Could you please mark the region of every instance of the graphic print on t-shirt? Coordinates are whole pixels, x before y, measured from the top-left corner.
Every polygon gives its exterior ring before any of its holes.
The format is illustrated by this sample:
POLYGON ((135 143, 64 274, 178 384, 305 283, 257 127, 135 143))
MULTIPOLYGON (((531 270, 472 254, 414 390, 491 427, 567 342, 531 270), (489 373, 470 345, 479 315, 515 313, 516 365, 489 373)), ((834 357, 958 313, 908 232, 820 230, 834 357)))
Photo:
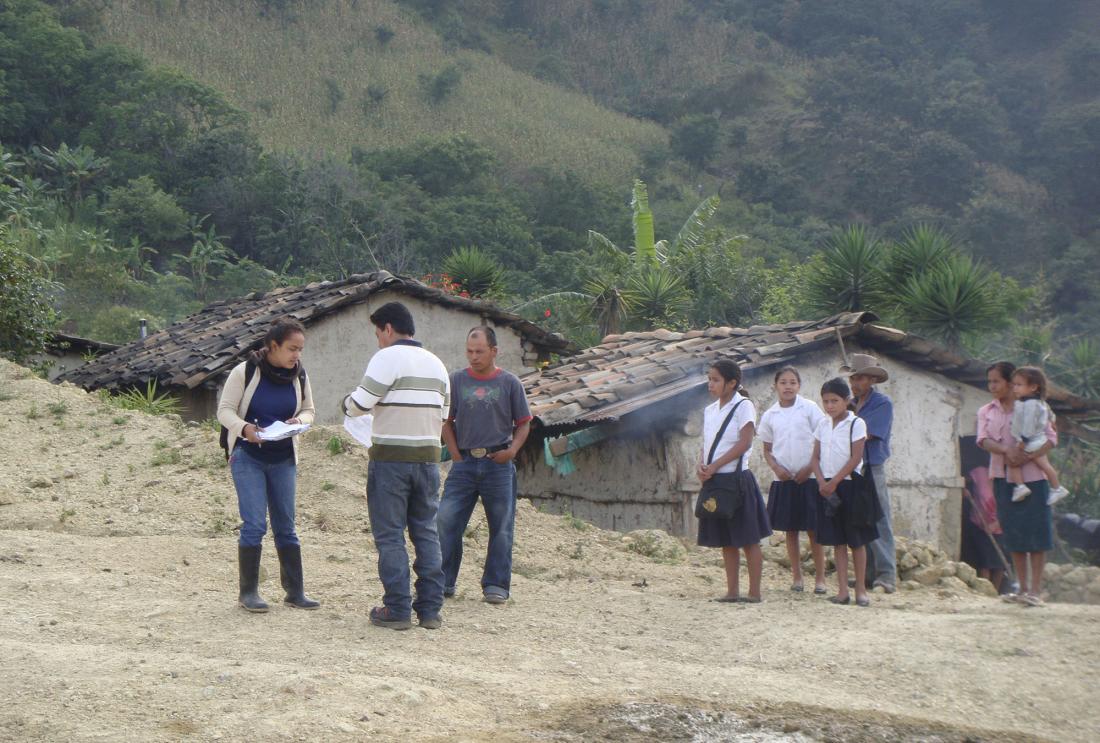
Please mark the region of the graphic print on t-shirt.
POLYGON ((491 407, 501 398, 501 389, 499 384, 479 384, 475 386, 463 386, 461 389, 461 399, 464 406, 471 409, 481 406, 491 407))

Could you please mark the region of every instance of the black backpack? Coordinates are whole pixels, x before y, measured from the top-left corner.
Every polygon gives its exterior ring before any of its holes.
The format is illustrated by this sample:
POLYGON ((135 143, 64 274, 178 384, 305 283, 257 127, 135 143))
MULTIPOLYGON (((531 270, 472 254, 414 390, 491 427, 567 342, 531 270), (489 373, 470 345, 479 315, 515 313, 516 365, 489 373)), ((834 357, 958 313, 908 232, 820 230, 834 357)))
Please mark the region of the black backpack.
MULTIPOLYGON (((227 462, 229 458, 229 431, 223 424, 220 429, 219 443, 224 452, 227 462)), ((247 388, 255 374, 257 367, 257 363, 250 358, 246 362, 244 388, 247 388)), ((298 379, 303 396, 306 377, 304 366, 299 365, 298 379)))

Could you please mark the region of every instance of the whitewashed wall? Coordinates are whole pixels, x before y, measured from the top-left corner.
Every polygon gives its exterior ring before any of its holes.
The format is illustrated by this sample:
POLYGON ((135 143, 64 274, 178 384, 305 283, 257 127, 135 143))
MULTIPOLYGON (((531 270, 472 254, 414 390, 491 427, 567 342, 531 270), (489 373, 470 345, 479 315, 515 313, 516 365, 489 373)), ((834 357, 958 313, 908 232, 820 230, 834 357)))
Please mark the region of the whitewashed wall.
MULTIPOLYGON (((379 307, 391 301, 400 301, 411 310, 416 327, 416 339, 441 359, 450 371, 466 367, 465 338, 469 329, 484 322, 478 314, 439 305, 395 292, 380 292, 365 302, 330 315, 308 328, 303 361, 309 375, 314 396, 318 424, 335 424, 342 420, 339 403, 361 381, 364 370, 378 347, 369 316, 379 307)), ((499 350, 498 365, 519 375, 533 369, 538 356, 528 342, 526 351, 523 337, 511 327, 499 327, 490 321, 489 325, 496 330, 499 350)), ((201 419, 214 414, 218 392, 201 388, 183 396, 188 418, 201 419)))

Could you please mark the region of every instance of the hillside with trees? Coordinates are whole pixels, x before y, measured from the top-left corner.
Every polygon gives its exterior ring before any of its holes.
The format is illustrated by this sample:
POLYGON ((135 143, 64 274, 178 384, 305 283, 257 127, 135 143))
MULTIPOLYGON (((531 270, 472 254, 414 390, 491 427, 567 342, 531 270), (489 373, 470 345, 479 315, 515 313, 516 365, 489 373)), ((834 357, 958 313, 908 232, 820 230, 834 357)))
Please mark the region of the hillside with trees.
POLYGON ((187 0, 13 0, 0 7, 0 198, 3 271, 13 279, 0 320, 7 355, 26 355, 53 327, 114 342, 132 337, 138 316, 161 328, 212 300, 304 281, 384 268, 494 299, 586 344, 610 329, 772 322, 859 308, 958 348, 1045 363, 1062 383, 1092 395, 1096 389, 1100 179, 1100 10, 1082 0, 1042 6, 1017 0, 848 0, 826 4, 756 0, 567 0, 547 4, 529 0, 187 0))

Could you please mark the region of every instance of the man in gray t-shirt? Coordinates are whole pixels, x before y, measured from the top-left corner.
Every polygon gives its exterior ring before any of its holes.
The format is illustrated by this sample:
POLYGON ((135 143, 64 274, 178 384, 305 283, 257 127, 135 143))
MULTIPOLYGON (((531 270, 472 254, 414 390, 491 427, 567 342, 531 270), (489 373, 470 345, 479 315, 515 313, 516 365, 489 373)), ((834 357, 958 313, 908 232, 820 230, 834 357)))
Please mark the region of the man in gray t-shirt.
POLYGON ((451 408, 441 434, 453 461, 436 516, 443 559, 445 597, 454 596, 462 557, 462 538, 477 500, 481 498, 489 529, 489 541, 482 581, 483 599, 490 603, 504 603, 509 598, 517 484, 514 458, 526 440, 532 419, 521 382, 515 375, 496 366, 497 346, 493 328, 482 326, 470 331, 465 342, 469 368, 451 373, 451 408))

